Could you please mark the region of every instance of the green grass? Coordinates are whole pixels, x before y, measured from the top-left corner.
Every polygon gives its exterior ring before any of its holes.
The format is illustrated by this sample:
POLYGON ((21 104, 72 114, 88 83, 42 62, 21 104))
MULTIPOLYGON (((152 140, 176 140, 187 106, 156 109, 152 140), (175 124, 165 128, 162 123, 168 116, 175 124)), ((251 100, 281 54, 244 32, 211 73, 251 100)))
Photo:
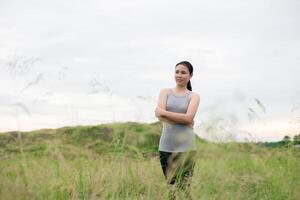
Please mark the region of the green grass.
MULTIPOLYGON (((42 130, 24 133, 14 132, 0 134, 0 199, 123 199, 167 199, 167 195, 170 188, 166 184, 160 166, 157 149, 162 124, 141 124, 130 122, 91 126, 68 127, 51 130, 42 130)), ((206 200, 215 199, 233 200, 238 199, 284 200, 289 199, 299 199, 300 193, 300 150, 292 147, 270 148, 252 143, 212 143, 197 139, 198 151, 195 170, 192 180, 192 191, 194 198, 206 200)), ((180 192, 179 199, 184 199, 180 192)))

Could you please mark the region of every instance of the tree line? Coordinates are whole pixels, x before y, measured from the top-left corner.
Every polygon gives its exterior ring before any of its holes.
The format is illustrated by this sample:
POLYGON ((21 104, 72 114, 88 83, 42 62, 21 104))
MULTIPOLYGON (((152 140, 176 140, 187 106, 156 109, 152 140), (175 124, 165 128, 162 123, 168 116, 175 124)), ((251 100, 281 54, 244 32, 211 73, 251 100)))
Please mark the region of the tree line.
POLYGON ((296 134, 298 135, 294 135, 294 136, 292 139, 290 136, 286 135, 283 137, 282 142, 285 144, 300 145, 300 134, 296 134))

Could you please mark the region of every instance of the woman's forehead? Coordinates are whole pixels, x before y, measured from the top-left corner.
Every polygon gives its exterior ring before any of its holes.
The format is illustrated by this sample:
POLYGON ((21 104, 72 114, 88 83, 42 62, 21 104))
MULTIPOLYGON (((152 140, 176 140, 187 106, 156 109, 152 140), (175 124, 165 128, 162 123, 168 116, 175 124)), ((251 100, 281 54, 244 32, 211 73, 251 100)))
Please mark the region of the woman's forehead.
POLYGON ((176 66, 176 68, 174 69, 182 71, 187 71, 188 73, 188 68, 186 66, 179 64, 181 65, 176 66))

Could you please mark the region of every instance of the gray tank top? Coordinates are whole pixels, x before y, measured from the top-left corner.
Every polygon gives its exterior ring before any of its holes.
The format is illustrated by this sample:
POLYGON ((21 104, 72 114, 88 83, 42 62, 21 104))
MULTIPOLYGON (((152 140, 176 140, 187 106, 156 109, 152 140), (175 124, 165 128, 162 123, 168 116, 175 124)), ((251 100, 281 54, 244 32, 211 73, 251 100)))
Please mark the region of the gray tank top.
MULTIPOLYGON (((195 134, 192 128, 184 124, 170 123, 163 121, 162 136, 161 134, 159 145, 159 151, 174 152, 183 152, 187 151, 196 150, 195 138, 195 134)), ((189 91, 190 92, 184 96, 177 96, 171 89, 168 95, 167 100, 166 110, 168 111, 180 113, 186 113, 188 108, 189 102, 189 95, 193 92, 189 91)))

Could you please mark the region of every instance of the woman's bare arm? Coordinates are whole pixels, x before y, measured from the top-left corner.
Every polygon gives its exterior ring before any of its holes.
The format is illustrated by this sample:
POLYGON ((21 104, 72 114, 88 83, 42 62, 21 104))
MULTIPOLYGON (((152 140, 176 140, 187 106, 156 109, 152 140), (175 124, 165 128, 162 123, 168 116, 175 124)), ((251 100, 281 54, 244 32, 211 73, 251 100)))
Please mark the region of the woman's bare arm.
MULTIPOLYGON (((162 89, 160 90, 162 91, 160 91, 158 100, 157 107, 162 108, 160 109, 166 110, 166 106, 167 100, 168 89, 166 88, 162 89)), ((170 123, 177 123, 173 121, 172 120, 162 116, 158 115, 157 114, 156 112, 155 115, 159 120, 160 121, 164 121, 170 123)))
POLYGON ((171 112, 163 109, 159 107, 157 107, 156 112, 159 116, 167 118, 175 122, 176 123, 186 124, 190 124, 193 123, 194 118, 196 114, 199 105, 200 99, 200 98, 197 94, 193 94, 190 101, 188 109, 186 113, 181 113, 171 112))
POLYGON ((166 109, 167 94, 168 90, 166 89, 162 89, 159 96, 158 107, 156 113, 156 115, 160 120, 167 121, 170 123, 177 123, 189 125, 189 126, 193 127, 194 123, 194 117, 197 111, 199 104, 200 101, 200 97, 196 94, 194 94, 191 98, 187 112, 188 113, 179 113, 168 111, 166 109))

